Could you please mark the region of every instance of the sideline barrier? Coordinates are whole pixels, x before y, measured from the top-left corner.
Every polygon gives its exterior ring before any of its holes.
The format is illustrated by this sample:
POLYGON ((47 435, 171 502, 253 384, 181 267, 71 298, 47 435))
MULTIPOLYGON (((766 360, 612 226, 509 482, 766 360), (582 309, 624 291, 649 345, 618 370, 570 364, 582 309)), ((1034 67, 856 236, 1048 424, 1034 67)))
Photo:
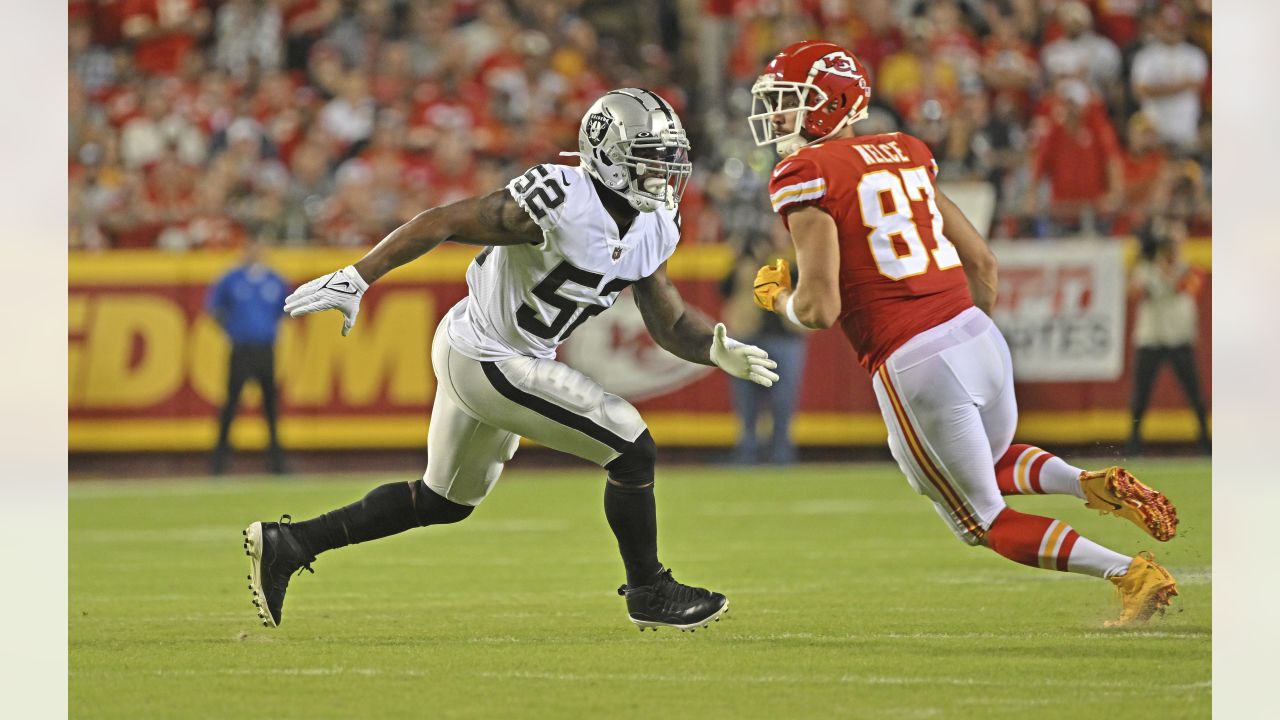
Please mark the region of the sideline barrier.
MULTIPOLYGON (((216 412, 224 398, 228 345, 219 327, 202 309, 207 286, 238 260, 234 254, 121 251, 102 254, 72 253, 69 259, 69 452, 185 451, 209 449, 216 437, 216 412)), ((475 250, 448 245, 384 278, 362 304, 359 322, 349 338, 340 336, 341 320, 334 312, 283 321, 276 362, 282 402, 281 441, 292 449, 413 448, 424 446, 435 381, 430 365, 430 343, 437 320, 465 293, 464 272, 475 250)), ((1020 436, 1048 444, 1122 440, 1128 432, 1129 353, 1124 307, 1109 315, 1094 312, 1110 298, 1122 297, 1106 274, 1096 246, 1065 242, 1018 244, 1020 260, 1002 257, 1002 302, 996 318, 1003 326, 1020 317, 1014 348, 1037 348, 1043 361, 1064 343, 1087 358, 1100 358, 1087 379, 1054 379, 1053 362, 1039 364, 1035 382, 1019 378, 1020 436), (1100 271, 1090 276, 1078 269, 1091 264, 1100 271), (1111 318, 1102 331, 1095 316, 1111 318)), ((688 446, 726 446, 738 436, 725 374, 676 360, 652 344, 633 305, 623 300, 619 308, 586 322, 566 347, 566 357, 590 357, 593 377, 635 400, 660 444, 688 446)), ((882 444, 886 434, 867 379, 838 331, 812 334, 800 410, 793 427, 796 441, 805 445, 882 444)), ((721 307, 719 284, 734 262, 728 247, 715 245, 680 248, 668 265, 687 302, 716 317, 721 307)), ((1149 440, 1194 440, 1194 422, 1170 376, 1159 380, 1145 428, 1149 440)), ((360 250, 303 249, 275 251, 267 261, 295 285, 350 262, 360 250)), ((1211 398, 1211 270, 1209 242, 1193 240, 1186 255, 1207 279, 1200 301, 1201 338, 1198 356, 1204 392, 1211 398)), ((267 436, 258 409, 256 387, 247 388, 231 440, 239 448, 263 448, 267 436)), ((1127 262, 1133 256, 1133 242, 1106 244, 1127 262)))

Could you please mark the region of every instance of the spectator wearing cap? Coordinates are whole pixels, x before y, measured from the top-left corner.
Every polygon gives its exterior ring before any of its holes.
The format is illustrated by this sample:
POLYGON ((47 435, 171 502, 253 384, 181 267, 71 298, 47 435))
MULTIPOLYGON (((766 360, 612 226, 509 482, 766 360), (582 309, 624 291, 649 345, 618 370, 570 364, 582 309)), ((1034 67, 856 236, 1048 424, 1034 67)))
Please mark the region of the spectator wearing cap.
POLYGON ((1042 237, 1063 234, 1106 234, 1109 230, 1106 218, 1118 208, 1123 188, 1123 170, 1119 145, 1106 114, 1097 107, 1088 87, 1082 80, 1072 78, 1059 81, 1056 90, 1056 102, 1046 121, 1046 129, 1034 145, 1031 174, 1033 187, 1026 200, 1029 212, 1035 215, 1038 203, 1037 184, 1048 180, 1048 223, 1042 224, 1038 232, 1042 237))
POLYGON ((225 474, 231 458, 230 429, 237 412, 240 396, 247 381, 254 380, 261 390, 263 412, 268 425, 269 443, 266 468, 275 475, 287 472, 278 433, 278 406, 274 364, 274 346, 287 290, 285 280, 263 262, 263 245, 252 241, 246 245, 242 263, 221 277, 209 290, 205 309, 225 331, 231 343, 226 398, 220 413, 217 443, 213 453, 212 470, 215 475, 225 474))
POLYGON ((1156 208, 1154 206, 1167 195, 1168 176, 1170 163, 1167 148, 1160 142, 1151 119, 1143 111, 1137 111, 1130 117, 1127 128, 1127 147, 1123 156, 1124 192, 1122 208, 1112 229, 1116 235, 1127 235, 1142 224, 1156 208))
POLYGON ((1182 10, 1175 5, 1165 5, 1154 18, 1154 37, 1135 54, 1130 78, 1131 84, 1145 114, 1151 119, 1161 140, 1187 152, 1195 152, 1198 144, 1198 127, 1201 111, 1201 93, 1208 75, 1208 61, 1204 51, 1186 41, 1186 22, 1182 10))
POLYGON ((1120 101, 1122 93, 1121 76, 1121 55, 1116 43, 1092 30, 1092 16, 1088 7, 1078 0, 1069 0, 1058 5, 1056 16, 1064 35, 1047 44, 1041 52, 1042 62, 1050 78, 1074 77, 1087 81, 1095 91, 1100 93, 1111 103, 1120 101))

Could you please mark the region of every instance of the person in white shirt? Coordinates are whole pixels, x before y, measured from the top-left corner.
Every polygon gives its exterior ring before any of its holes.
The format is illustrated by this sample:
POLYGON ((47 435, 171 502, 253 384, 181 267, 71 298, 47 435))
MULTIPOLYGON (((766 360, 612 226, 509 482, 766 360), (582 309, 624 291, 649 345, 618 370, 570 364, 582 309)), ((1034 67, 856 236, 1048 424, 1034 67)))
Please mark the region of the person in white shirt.
POLYGON ((1200 278, 1184 261, 1180 252, 1186 233, 1185 226, 1177 219, 1155 218, 1138 232, 1142 254, 1132 270, 1129 291, 1137 302, 1132 337, 1135 350, 1133 389, 1131 404, 1131 433, 1127 450, 1130 455, 1139 455, 1142 448, 1141 425, 1149 403, 1154 382, 1163 364, 1170 365, 1196 416, 1200 449, 1207 454, 1211 449, 1205 403, 1201 392, 1195 354, 1198 331, 1197 296, 1203 287, 1200 278))
POLYGON ((1063 29, 1064 35, 1045 46, 1042 52, 1042 62, 1051 79, 1067 76, 1079 78, 1091 84, 1094 89, 1110 99, 1112 87, 1120 87, 1118 82, 1121 77, 1121 55, 1114 42, 1092 30, 1092 16, 1087 6, 1078 0, 1070 0, 1058 6, 1057 17, 1063 29))
POLYGON ((1208 61, 1204 51, 1186 41, 1185 20, 1181 9, 1174 5, 1167 5, 1157 15, 1154 26, 1154 40, 1148 43, 1135 55, 1131 72, 1131 85, 1144 113, 1151 119, 1161 140, 1187 152, 1195 152, 1198 144, 1198 128, 1201 112, 1200 96, 1208 74, 1208 61))

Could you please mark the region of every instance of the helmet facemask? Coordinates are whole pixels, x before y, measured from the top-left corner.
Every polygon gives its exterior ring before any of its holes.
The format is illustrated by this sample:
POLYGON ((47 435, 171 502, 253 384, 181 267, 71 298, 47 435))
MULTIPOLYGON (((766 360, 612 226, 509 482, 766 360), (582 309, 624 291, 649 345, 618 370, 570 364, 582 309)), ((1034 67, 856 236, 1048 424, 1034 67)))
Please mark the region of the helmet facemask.
POLYGON ((692 171, 689 155, 690 143, 678 117, 668 103, 652 92, 639 88, 626 88, 606 93, 586 111, 579 130, 579 152, 570 154, 578 155, 585 170, 607 187, 625 198, 632 207, 643 212, 652 212, 660 206, 675 210, 683 195, 692 171))
MULTIPOLYGON (((824 89, 812 82, 798 82, 778 79, 771 74, 759 76, 752 88, 752 112, 748 119, 757 146, 774 145, 780 155, 785 157, 805 146, 825 140, 851 124, 867 117, 868 113, 865 101, 857 100, 855 106, 856 110, 839 119, 831 129, 816 137, 817 133, 805 128, 810 112, 824 112, 829 115, 834 108, 833 100, 824 89), (784 113, 795 113, 793 131, 783 135, 775 135, 773 118, 784 113), (825 107, 832 103, 832 108, 825 107)), ((809 73, 809 81, 817 74, 815 69, 809 73)), ((816 126, 821 127, 823 123, 820 119, 816 126)))
POLYGON ((752 88, 752 112, 748 119, 755 143, 759 146, 775 145, 778 153, 784 157, 813 141, 801 135, 808 112, 820 109, 828 100, 826 93, 814 84, 779 80, 767 75, 758 78, 752 88), (787 113, 795 113, 792 132, 776 136, 773 118, 787 113))
POLYGON ((683 130, 678 130, 667 128, 656 137, 646 132, 629 141, 618 142, 620 156, 616 162, 628 169, 627 189, 621 192, 635 209, 649 213, 662 205, 673 211, 681 200, 692 171, 692 165, 688 156, 690 144, 683 130))

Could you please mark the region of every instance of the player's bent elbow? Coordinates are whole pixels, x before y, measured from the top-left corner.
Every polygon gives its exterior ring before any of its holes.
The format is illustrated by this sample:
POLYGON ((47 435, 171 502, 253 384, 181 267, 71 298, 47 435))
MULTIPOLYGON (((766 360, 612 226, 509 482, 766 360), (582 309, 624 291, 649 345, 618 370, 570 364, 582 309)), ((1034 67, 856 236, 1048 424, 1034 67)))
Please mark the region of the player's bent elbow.
POLYGON ((838 312, 821 310, 805 323, 810 327, 816 329, 827 329, 835 325, 838 319, 838 312))
POLYGON ((832 307, 821 303, 805 304, 797 301, 795 309, 797 318, 807 327, 815 329, 828 329, 837 322, 839 315, 839 307, 832 307))

